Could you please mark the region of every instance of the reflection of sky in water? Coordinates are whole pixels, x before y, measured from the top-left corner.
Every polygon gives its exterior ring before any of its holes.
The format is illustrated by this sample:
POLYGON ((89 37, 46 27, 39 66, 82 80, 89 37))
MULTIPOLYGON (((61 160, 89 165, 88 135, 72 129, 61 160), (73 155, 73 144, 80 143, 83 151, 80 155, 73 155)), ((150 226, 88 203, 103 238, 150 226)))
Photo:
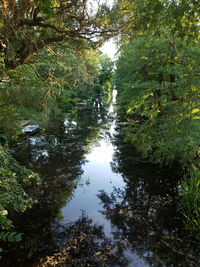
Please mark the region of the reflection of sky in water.
POLYGON ((64 124, 65 128, 65 132, 66 134, 70 132, 72 130, 77 126, 77 122, 75 121, 70 121, 66 119, 65 118, 64 124))
MULTIPOLYGON (((81 182, 82 186, 78 187, 75 193, 73 198, 67 206, 62 211, 66 221, 73 221, 79 218, 83 209, 89 217, 93 218, 95 222, 102 223, 104 220, 102 214, 98 212, 100 205, 99 206, 100 200, 96 195, 101 189, 105 189, 108 193, 112 192, 113 186, 122 188, 125 185, 120 175, 112 171, 110 164, 114 150, 113 146, 109 143, 104 140, 100 140, 99 143, 94 146, 91 151, 86 157, 87 162, 83 167, 84 174, 82 176, 81 182)), ((106 222, 106 232, 111 231, 108 229, 110 226, 108 222, 106 222)))
MULTIPOLYGON (((121 175, 113 172, 110 165, 114 151, 114 149, 112 145, 104 140, 101 140, 91 151, 86 157, 87 162, 83 167, 84 172, 79 186, 74 193, 73 199, 69 202, 67 206, 62 209, 62 211, 64 218, 64 222, 72 222, 76 220, 81 216, 82 212, 86 213, 94 222, 100 225, 104 225, 104 231, 106 235, 111 237, 112 228, 112 224, 107 220, 104 217, 99 211, 101 208, 100 204, 100 200, 97 196, 98 192, 103 189, 108 193, 112 192, 114 187, 119 188, 117 187, 123 188, 125 185, 121 176, 121 175)), ((131 264, 127 266, 133 266, 133 261, 135 267, 142 267, 149 266, 137 253, 133 253, 133 251, 125 250, 124 252, 126 257, 130 259, 131 264)))
POLYGON ((33 137, 29 138, 29 140, 30 144, 34 146, 34 145, 42 143, 44 141, 42 137, 33 137))
MULTIPOLYGON (((30 153, 31 157, 31 161, 33 162, 37 161, 41 158, 48 158, 49 156, 48 150, 47 150, 46 146, 46 142, 45 138, 41 137, 32 137, 30 138, 29 139, 29 143, 31 147, 31 151, 30 153), (35 151, 34 148, 34 147, 36 147, 35 151), (39 147, 41 148, 38 148, 39 147)), ((53 140, 56 146, 57 140, 55 137, 54 140, 53 140)))
MULTIPOLYGON (((102 214, 98 211, 100 207, 100 201, 97 195, 100 190, 105 189, 108 193, 112 192, 113 187, 123 187, 124 183, 120 175, 112 171, 110 164, 112 160, 114 149, 113 145, 109 141, 105 130, 101 130, 101 134, 102 140, 99 136, 100 141, 92 143, 92 147, 88 155, 86 155, 86 162, 84 166, 82 166, 83 172, 84 172, 81 178, 81 185, 76 190, 73 198, 69 203, 62 211, 65 217, 65 221, 70 222, 75 220, 79 218, 81 214, 81 211, 85 211, 87 215, 91 218, 96 222, 100 224, 103 222, 105 227, 105 230, 108 234, 110 231, 110 223, 104 219, 102 214)), ((116 99, 116 91, 113 97, 113 103, 116 99)), ((112 104, 109 113, 113 112, 112 104)), ((64 125, 66 125, 70 122, 66 121, 64 125)), ((112 129, 114 126, 112 123, 112 129)))
MULTIPOLYGON (((100 200, 97 195, 101 189, 105 190, 108 194, 112 192, 114 187, 122 189, 125 185, 125 184, 120 174, 113 172, 110 164, 112 160, 114 152, 114 148, 108 139, 110 139, 106 135, 106 130, 101 130, 101 137, 99 141, 92 144, 92 148, 86 157, 86 163, 82 167, 84 173, 81 178, 79 185, 73 195, 73 197, 66 207, 63 208, 62 211, 64 218, 64 223, 72 222, 80 218, 83 211, 89 218, 92 218, 94 222, 100 225, 104 225, 104 230, 106 235, 111 237, 111 233, 114 228, 114 226, 98 211, 102 208, 100 204, 100 200)), ((144 259, 143 259, 136 253, 127 249, 124 253, 126 257, 130 259, 131 263, 129 266, 133 266, 133 261, 135 267, 142 267, 149 266, 144 259)), ((109 133, 112 135, 114 132, 115 124, 115 120, 110 127, 109 133)), ((114 110, 112 104, 109 110, 110 116, 114 110)), ((115 104, 116 98, 116 90, 113 96, 113 101, 115 104)))
MULTIPOLYGON (((104 231, 106 235, 112 237, 111 233, 114 229, 112 224, 107 220, 104 217, 99 211, 101 209, 100 200, 97 196, 98 192, 103 189, 108 193, 112 192, 114 187, 119 188, 117 187, 123 188, 125 184, 122 179, 121 175, 113 172, 110 165, 114 151, 114 149, 112 145, 104 140, 101 140, 91 151, 86 157, 87 161, 83 168, 84 173, 81 180, 79 186, 74 193, 73 199, 70 201, 66 207, 61 210, 65 218, 63 222, 72 222, 78 219, 83 211, 96 223, 100 225, 104 225, 104 231)), ((137 253, 127 249, 124 250, 125 257, 127 257, 131 262, 128 266, 133 266, 134 261, 134 267, 145 267, 149 266, 144 259, 141 258, 137 253)))
POLYGON ((86 159, 90 161, 94 160, 96 162, 101 162, 105 164, 111 162, 112 160, 113 150, 114 152, 113 146, 111 144, 107 143, 103 140, 102 139, 99 143, 99 146, 95 147, 94 148, 89 155, 86 156, 86 159))

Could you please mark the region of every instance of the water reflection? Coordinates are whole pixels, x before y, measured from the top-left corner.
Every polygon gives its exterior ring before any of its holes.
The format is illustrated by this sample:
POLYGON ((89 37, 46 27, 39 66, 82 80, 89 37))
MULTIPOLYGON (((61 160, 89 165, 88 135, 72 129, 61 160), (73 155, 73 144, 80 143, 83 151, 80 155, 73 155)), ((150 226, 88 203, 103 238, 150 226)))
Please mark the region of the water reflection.
POLYGON ((114 242, 109 238, 107 238, 103 230, 103 227, 98 225, 94 224, 93 220, 83 215, 80 219, 66 227, 62 227, 57 239, 61 241, 63 249, 53 255, 49 257, 48 256, 40 260, 40 263, 37 263, 37 266, 67 266, 86 266, 125 266, 129 263, 128 259, 124 256, 123 251, 124 246, 123 242, 114 242), (65 241, 63 245, 63 236, 65 236, 65 241))
POLYGON ((15 149, 15 156, 20 162, 41 174, 43 178, 43 184, 37 189, 29 188, 29 194, 38 199, 38 203, 30 210, 19 216, 14 216, 16 231, 24 233, 22 245, 8 245, 5 255, 9 260, 8 266, 69 266, 132 266, 136 267, 159 266, 192 266, 198 263, 198 253, 197 242, 188 237, 181 227, 180 219, 176 209, 176 195, 177 173, 172 170, 164 170, 152 165, 142 163, 133 147, 124 142, 124 134, 122 125, 116 128, 116 117, 112 104, 108 110, 82 110, 65 118, 66 119, 52 122, 45 133, 23 140, 15 149), (183 243, 187 237, 187 243, 183 243))
MULTIPOLYGON (((10 252, 8 257, 10 261, 9 266, 16 266, 16 260, 19 260, 19 266, 23 266, 27 260, 47 254, 58 248, 55 239, 57 235, 59 227, 59 221, 63 218, 62 207, 66 206, 69 201, 73 198, 75 189, 78 187, 82 188, 86 186, 87 182, 81 180, 84 164, 89 160, 85 157, 100 139, 102 134, 101 130, 108 131, 110 121, 111 121, 105 110, 100 112, 88 110, 80 111, 71 118, 69 116, 64 121, 55 121, 54 125, 50 125, 48 129, 45 133, 22 140, 15 148, 14 154, 19 161, 26 166, 40 173, 43 178, 43 184, 37 189, 30 188, 29 193, 34 198, 38 199, 38 203, 30 210, 19 216, 15 215, 13 219, 17 227, 15 230, 24 234, 23 242, 21 248, 16 245, 12 246, 8 245, 7 250, 10 252)), ((66 220, 70 221, 74 220, 69 213, 64 215, 66 220)), ((81 215, 80 206, 76 219, 81 215)))
POLYGON ((143 266, 193 266, 199 263, 199 243, 192 238, 184 229, 182 223, 182 219, 177 209, 177 192, 176 188, 178 177, 178 168, 170 169, 159 168, 154 165, 143 163, 138 160, 138 156, 136 152, 130 144, 124 142, 124 132, 120 127, 116 132, 113 142, 116 146, 112 164, 113 171, 121 174, 127 185, 123 188, 116 188, 110 193, 105 190, 101 190, 99 194, 102 204, 103 210, 101 211, 105 218, 111 222, 114 227, 112 232, 114 239, 123 240, 126 245, 124 249, 131 250, 130 254, 136 253, 147 263, 143 266))

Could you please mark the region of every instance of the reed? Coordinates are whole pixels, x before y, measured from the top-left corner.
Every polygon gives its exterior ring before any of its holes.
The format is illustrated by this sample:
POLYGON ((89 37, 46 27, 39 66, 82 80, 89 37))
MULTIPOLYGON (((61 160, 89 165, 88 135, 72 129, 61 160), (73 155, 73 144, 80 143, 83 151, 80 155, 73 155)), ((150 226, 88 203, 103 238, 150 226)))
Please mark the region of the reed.
POLYGON ((195 233, 197 238, 200 238, 200 173, 199 169, 193 167, 193 168, 189 170, 188 174, 182 182, 181 181, 180 188, 181 188, 180 193, 181 199, 180 204, 181 210, 185 218, 185 225, 187 229, 195 233))

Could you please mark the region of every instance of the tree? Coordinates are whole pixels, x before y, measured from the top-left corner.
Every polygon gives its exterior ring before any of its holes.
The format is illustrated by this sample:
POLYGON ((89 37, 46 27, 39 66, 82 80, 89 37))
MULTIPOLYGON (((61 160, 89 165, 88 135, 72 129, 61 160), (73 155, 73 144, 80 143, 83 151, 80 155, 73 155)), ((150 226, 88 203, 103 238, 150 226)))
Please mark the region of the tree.
POLYGON ((0 18, 0 36, 1 40, 0 45, 1 56, 2 58, 1 63, 4 64, 6 69, 11 69, 26 62, 29 56, 37 52, 46 46, 61 42, 67 42, 68 46, 79 47, 84 45, 84 40, 87 40, 97 42, 109 37, 118 32, 113 12, 109 7, 104 4, 98 6, 94 12, 91 5, 88 0, 71 0, 61 1, 57 0, 53 1, 41 0, 35 0, 31 1, 23 0, 2 0, 0 18))
POLYGON ((101 85, 102 91, 106 92, 110 92, 109 91, 112 85, 111 83, 112 78, 113 64, 112 60, 106 55, 101 55, 100 62, 101 62, 101 66, 99 76, 99 84, 101 85))
POLYGON ((151 158, 154 162, 171 164, 174 160, 181 160, 183 164, 191 163, 196 156, 198 151, 198 138, 199 128, 198 124, 199 118, 199 104, 200 100, 199 89, 200 82, 198 72, 199 67, 198 62, 198 58, 200 52, 197 45, 192 43, 184 42, 179 39, 172 39, 162 36, 162 39, 149 36, 140 36, 122 47, 122 53, 117 65, 117 84, 120 91, 121 98, 127 106, 127 112, 140 121, 138 124, 130 128, 128 135, 132 141, 138 148, 142 152, 143 156, 151 158))
POLYGON ((51 48, 42 49, 38 55, 29 58, 29 63, 26 63, 6 72, 8 78, 10 79, 1 84, 0 97, 0 129, 9 139, 13 139, 20 130, 21 133, 20 121, 25 120, 30 120, 35 123, 40 122, 40 127, 45 126, 49 119, 49 116, 52 110, 55 115, 72 108, 75 103, 75 98, 90 98, 96 95, 95 89, 100 75, 101 75, 101 56, 99 51, 94 49, 89 48, 78 52, 73 50, 73 49, 60 46, 55 53, 51 48))
POLYGON ((123 6, 124 12, 132 23, 128 29, 128 36, 122 36, 121 41, 120 56, 117 65, 116 80, 116 84, 119 90, 119 98, 125 105, 126 114, 130 121, 127 133, 127 137, 137 148, 143 157, 156 163, 164 164, 168 165, 175 161, 179 163, 188 174, 185 181, 180 185, 181 191, 180 193, 182 210, 187 222, 187 228, 195 232, 199 232, 199 187, 200 182, 199 177, 199 150, 200 88, 199 63, 198 60, 200 51, 199 46, 199 33, 200 5, 199 1, 193 0, 177 0, 172 1, 168 0, 151 0, 133 1, 126 0, 118 2, 123 6))
POLYGON ((146 32, 153 32, 158 36, 160 36, 160 28, 164 27, 169 28, 171 33, 178 34, 179 37, 184 38, 190 38, 197 37, 199 32, 200 6, 200 2, 196 0, 141 0, 118 0, 116 4, 120 11, 121 17, 126 19, 127 22, 125 31, 131 36, 142 34, 146 32))

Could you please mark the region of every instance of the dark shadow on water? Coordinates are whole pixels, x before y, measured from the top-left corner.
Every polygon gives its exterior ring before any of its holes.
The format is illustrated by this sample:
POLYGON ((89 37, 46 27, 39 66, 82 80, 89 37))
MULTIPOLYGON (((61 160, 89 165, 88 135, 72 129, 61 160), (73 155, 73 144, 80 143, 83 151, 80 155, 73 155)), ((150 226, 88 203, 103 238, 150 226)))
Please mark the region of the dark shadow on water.
POLYGON ((112 193, 108 194, 105 190, 101 190, 98 195, 100 199, 103 208, 101 211, 105 218, 110 221, 113 226, 113 230, 112 234, 114 239, 123 240, 129 250, 136 253, 147 262, 149 266, 198 266, 200 263, 200 243, 186 231, 184 229, 183 220, 177 206, 178 198, 177 186, 181 171, 178 166, 174 166, 170 169, 146 163, 142 163, 138 158, 137 152, 130 144, 124 141, 124 132, 121 127, 117 127, 115 136, 112 141, 116 147, 113 157, 112 167, 113 171, 121 174, 126 184, 125 188, 114 188, 112 193))

